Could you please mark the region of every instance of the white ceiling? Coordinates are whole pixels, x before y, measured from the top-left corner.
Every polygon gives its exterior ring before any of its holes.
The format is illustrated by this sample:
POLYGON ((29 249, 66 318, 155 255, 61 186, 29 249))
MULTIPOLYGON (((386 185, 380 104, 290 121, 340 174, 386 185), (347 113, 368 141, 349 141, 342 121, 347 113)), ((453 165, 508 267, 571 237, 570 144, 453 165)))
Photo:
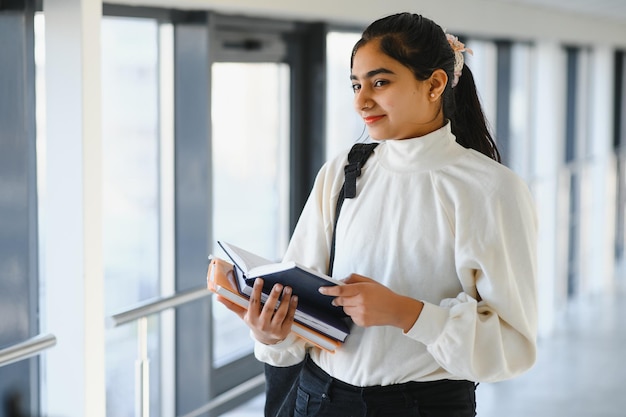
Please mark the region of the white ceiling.
POLYGON ((602 18, 606 18, 626 23, 626 0, 492 0, 504 3, 515 3, 543 7, 554 10, 561 10, 569 12, 595 16, 602 18))
POLYGON ((445 22, 445 26, 458 32, 478 37, 502 38, 525 40, 543 40, 578 45, 602 44, 613 47, 626 48, 626 0, 402 0, 317 0, 313 1, 289 0, 107 0, 107 2, 131 5, 213 10, 225 14, 239 14, 261 17, 310 20, 344 24, 364 25, 381 16, 401 10, 416 10, 438 21, 445 22))

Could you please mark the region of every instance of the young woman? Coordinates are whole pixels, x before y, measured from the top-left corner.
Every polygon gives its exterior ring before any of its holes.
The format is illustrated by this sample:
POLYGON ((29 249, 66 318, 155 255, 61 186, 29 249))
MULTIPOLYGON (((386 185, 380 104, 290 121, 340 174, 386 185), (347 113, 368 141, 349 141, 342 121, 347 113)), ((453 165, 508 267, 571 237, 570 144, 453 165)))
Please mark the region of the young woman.
MULTIPOLYGON (((377 20, 366 29, 352 52, 351 71, 355 110, 364 120, 371 138, 379 142, 357 182, 357 198, 345 200, 337 225, 333 277, 344 278, 347 285, 322 288, 356 323, 345 344, 333 354, 308 345, 290 333, 297 299, 288 288, 276 287, 263 307, 260 303, 260 285, 255 285, 248 312, 221 300, 244 319, 253 332, 256 358, 273 366, 286 367, 304 362, 297 387, 295 416, 475 416, 475 382, 504 380, 518 375, 534 365, 536 349, 536 222, 532 198, 524 182, 498 162, 500 157, 488 130, 470 70, 463 63, 463 45, 430 20, 419 15, 403 13, 377 20), (280 295, 284 301, 275 309, 280 295)), ((328 268, 336 199, 344 179, 345 154, 323 165, 295 230, 285 257, 325 272, 328 268)))

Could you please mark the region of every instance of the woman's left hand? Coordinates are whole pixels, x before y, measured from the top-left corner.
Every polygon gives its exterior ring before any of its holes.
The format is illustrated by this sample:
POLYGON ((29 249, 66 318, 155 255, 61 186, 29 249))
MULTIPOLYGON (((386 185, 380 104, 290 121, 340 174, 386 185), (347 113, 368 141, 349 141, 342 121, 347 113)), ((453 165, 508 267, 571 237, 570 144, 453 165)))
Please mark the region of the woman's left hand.
POLYGON ((343 281, 347 285, 327 286, 321 287, 319 290, 322 294, 335 297, 332 304, 343 307, 344 311, 351 317, 355 324, 363 327, 387 325, 398 327, 407 332, 414 324, 419 316, 423 306, 421 301, 395 293, 387 287, 372 279, 357 274, 353 274, 343 281))

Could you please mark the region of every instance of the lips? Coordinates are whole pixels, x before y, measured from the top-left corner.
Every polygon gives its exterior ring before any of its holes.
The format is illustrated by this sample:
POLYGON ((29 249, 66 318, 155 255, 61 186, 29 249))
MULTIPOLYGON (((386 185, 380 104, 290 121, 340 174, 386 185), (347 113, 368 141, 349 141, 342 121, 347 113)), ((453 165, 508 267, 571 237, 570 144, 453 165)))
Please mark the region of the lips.
POLYGON ((369 125, 375 123, 380 120, 385 116, 383 115, 379 115, 377 116, 371 116, 363 117, 364 122, 369 125))

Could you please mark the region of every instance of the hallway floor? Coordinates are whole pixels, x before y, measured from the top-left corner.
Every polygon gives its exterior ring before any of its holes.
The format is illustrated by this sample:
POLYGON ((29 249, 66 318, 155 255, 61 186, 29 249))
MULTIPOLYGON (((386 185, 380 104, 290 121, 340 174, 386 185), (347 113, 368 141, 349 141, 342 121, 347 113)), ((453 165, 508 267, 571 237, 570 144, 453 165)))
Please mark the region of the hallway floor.
MULTIPOLYGON (((626 417, 626 292, 623 288, 614 295, 591 297, 573 301, 563 314, 552 336, 539 341, 539 355, 536 365, 527 373, 513 380, 492 384, 480 384, 477 390, 478 417, 626 417)), ((259 397, 222 416, 231 417, 262 417, 263 397, 259 397)))

